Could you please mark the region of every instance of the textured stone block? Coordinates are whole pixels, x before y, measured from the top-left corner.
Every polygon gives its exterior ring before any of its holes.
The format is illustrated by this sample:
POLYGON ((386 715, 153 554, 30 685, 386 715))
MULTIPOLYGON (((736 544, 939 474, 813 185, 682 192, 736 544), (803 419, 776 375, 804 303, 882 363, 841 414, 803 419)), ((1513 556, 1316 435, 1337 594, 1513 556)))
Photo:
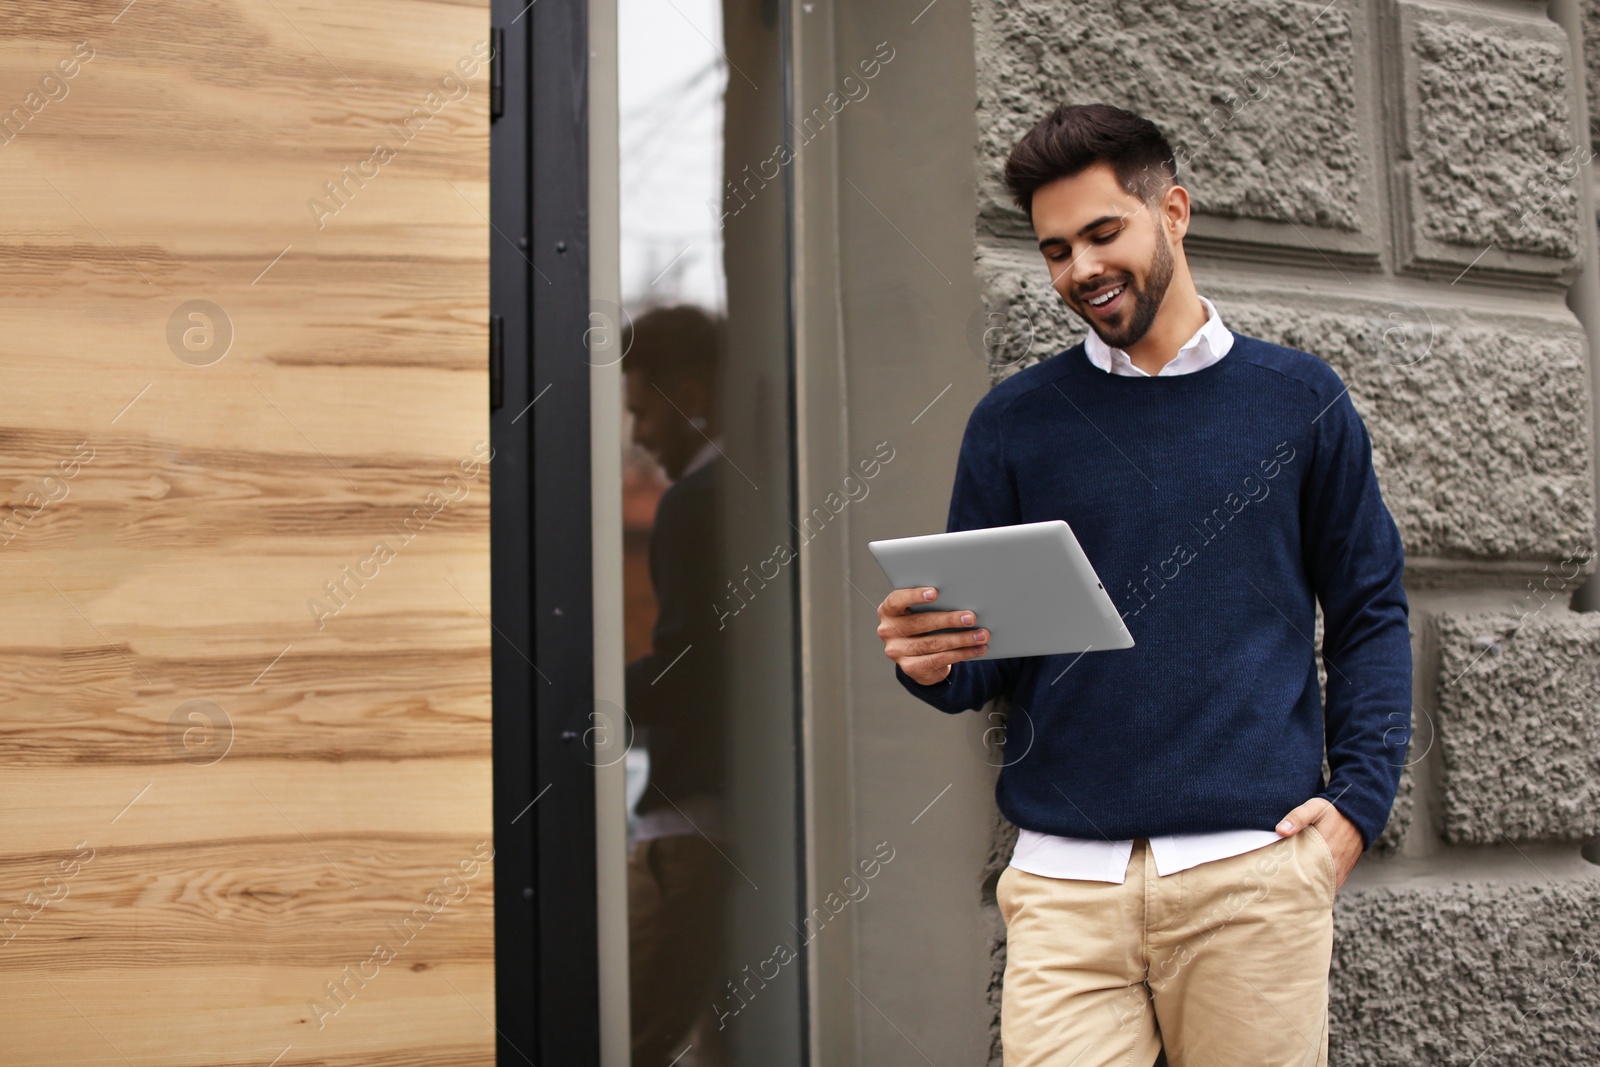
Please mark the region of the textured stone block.
POLYGON ((1585 339, 1576 321, 1423 307, 1407 302, 1342 304, 1318 310, 1257 296, 1237 300, 1220 292, 1210 295, 1227 325, 1240 332, 1308 352, 1327 360, 1347 383, 1373 440, 1374 460, 1386 501, 1401 530, 1408 556, 1478 559, 1559 560, 1592 544, 1594 512, 1585 339))
POLYGON ((1235 237, 1304 248, 1313 229, 1318 246, 1369 254, 1377 249, 1373 147, 1361 123, 1367 86, 1365 26, 1360 6, 1261 0, 1219 4, 1204 0, 981 0, 973 6, 978 55, 979 227, 997 235, 1032 236, 1024 216, 1010 205, 1000 179, 1004 162, 1015 140, 1059 103, 1110 103, 1139 112, 1162 127, 1179 158, 1179 180, 1191 190, 1197 217, 1244 221, 1235 237))
POLYGON ((1415 804, 1415 781, 1413 768, 1426 754, 1429 736, 1428 727, 1421 714, 1414 711, 1413 735, 1405 756, 1394 804, 1384 830, 1373 843, 1367 854, 1373 856, 1391 855, 1399 850, 1414 820, 1415 804))
POLYGON ((981 911, 989 949, 990 970, 986 991, 986 1001, 990 1017, 988 1066, 1002 1067, 1003 1061, 1000 1021, 1004 974, 1007 956, 1006 928, 997 904, 996 889, 999 876, 1007 865, 1018 835, 1017 829, 996 809, 993 813, 994 821, 991 834, 991 847, 982 874, 981 911))
POLYGON ((1564 607, 1582 580, 1576 560, 1554 565, 1519 593, 1514 609, 1506 613, 1442 613, 1435 619, 1440 653, 1437 726, 1444 770, 1441 799, 1444 837, 1451 842, 1490 843, 1499 841, 1576 840, 1600 833, 1600 639, 1600 614, 1572 614, 1564 607))
POLYGON ((1340 896, 1336 909, 1334 953, 1330 977, 1330 1062, 1345 1067, 1390 1067, 1400 1064, 1516 1065, 1520 1067, 1567 1067, 1597 1063, 1597 1034, 1600 1030, 1600 928, 1593 920, 1600 911, 1600 880, 1529 883, 1474 882, 1446 887, 1378 888, 1340 896))
POLYGON ((980 245, 977 250, 976 272, 979 280, 981 305, 969 319, 967 346, 975 357, 988 363, 992 384, 1077 342, 1086 332, 1087 326, 1065 303, 1053 287, 1043 254, 1002 247, 980 245))
POLYGON ((1600 108, 1596 107, 1600 99, 1600 0, 1582 0, 1580 8, 1583 31, 1583 49, 1589 108, 1589 133, 1591 148, 1600 152, 1600 108))
POLYGON ((1455 277, 1469 267, 1486 281, 1510 274, 1569 278, 1576 270, 1579 247, 1577 174, 1588 153, 1574 137, 1567 97, 1569 57, 1564 31, 1543 17, 1504 18, 1405 3, 1398 5, 1396 25, 1404 100, 1403 123, 1394 130, 1400 163, 1398 207, 1402 265, 1411 270, 1455 277))

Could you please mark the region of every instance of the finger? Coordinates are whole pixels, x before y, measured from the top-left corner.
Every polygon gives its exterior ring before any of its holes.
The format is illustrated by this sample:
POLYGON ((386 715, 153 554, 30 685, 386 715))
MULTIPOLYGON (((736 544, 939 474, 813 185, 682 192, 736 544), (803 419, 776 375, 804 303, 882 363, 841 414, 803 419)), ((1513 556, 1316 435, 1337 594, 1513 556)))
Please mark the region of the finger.
POLYGON ((940 670, 961 661, 976 658, 984 654, 985 646, 968 646, 963 648, 942 651, 926 655, 907 657, 900 660, 901 667, 909 673, 914 670, 940 670))
POLYGON ((970 609, 932 612, 913 612, 903 616, 889 617, 886 621, 891 622, 900 633, 908 635, 924 634, 939 630, 966 630, 976 626, 978 621, 975 614, 970 609))
POLYGON ((878 607, 880 620, 879 635, 887 638, 887 632, 904 637, 939 629, 954 629, 972 626, 977 622, 972 612, 960 610, 933 612, 911 610, 919 604, 924 604, 936 597, 937 591, 934 587, 907 587, 892 591, 878 607), (959 621, 966 616, 967 622, 959 621))
POLYGON ((1287 835, 1293 834, 1306 825, 1319 819, 1329 803, 1325 798, 1314 798, 1299 805, 1286 815, 1276 828, 1281 833, 1287 835))
POLYGON ((930 656, 959 651, 972 655, 985 654, 991 636, 986 629, 977 628, 969 631, 894 638, 886 642, 886 651, 894 658, 930 656))
POLYGON ((906 614, 912 605, 928 603, 937 598, 937 590, 933 587, 920 586, 895 589, 884 600, 882 607, 885 613, 898 616, 906 614))

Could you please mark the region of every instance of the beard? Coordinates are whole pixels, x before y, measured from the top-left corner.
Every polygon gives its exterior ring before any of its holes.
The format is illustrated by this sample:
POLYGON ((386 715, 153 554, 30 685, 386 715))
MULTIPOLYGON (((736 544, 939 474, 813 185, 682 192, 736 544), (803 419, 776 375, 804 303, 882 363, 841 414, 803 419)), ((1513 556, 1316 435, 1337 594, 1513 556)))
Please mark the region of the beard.
POLYGON ((1174 273, 1175 261, 1163 234, 1158 231, 1155 252, 1146 272, 1146 280, 1142 287, 1129 280, 1124 298, 1132 298, 1132 312, 1125 314, 1127 322, 1121 326, 1105 323, 1089 315, 1079 314, 1108 347, 1126 350, 1140 341, 1152 325, 1174 273))

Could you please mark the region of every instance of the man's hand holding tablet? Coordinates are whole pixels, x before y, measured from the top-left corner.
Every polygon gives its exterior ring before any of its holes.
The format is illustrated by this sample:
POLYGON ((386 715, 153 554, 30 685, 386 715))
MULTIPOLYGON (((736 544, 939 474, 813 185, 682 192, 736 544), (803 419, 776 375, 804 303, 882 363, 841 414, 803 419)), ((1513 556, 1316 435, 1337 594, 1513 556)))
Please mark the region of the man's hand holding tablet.
POLYGON ((929 633, 933 631, 975 627, 976 617, 972 611, 912 612, 911 607, 937 599, 937 590, 929 586, 894 589, 878 607, 878 635, 884 643, 885 654, 916 682, 925 685, 938 683, 947 677, 954 662, 983 655, 987 652, 988 632, 981 628, 964 629, 959 632, 929 633))
POLYGON ((878 634, 885 644, 885 653, 905 675, 923 686, 946 681, 955 663, 981 655, 997 660, 1129 648, 1135 643, 1066 521, 1055 520, 872 541, 867 544, 894 588, 878 608, 878 634))

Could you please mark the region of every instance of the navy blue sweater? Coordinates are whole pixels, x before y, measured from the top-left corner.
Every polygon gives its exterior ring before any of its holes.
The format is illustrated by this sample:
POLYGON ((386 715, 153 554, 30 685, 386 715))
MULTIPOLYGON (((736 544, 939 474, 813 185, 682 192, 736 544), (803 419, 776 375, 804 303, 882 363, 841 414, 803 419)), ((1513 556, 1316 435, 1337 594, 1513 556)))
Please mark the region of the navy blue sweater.
POLYGON ((957 662, 944 681, 925 687, 894 668, 907 691, 946 713, 979 708, 1002 692, 1011 698, 1005 761, 996 786, 997 806, 1018 827, 1068 837, 1120 839, 1244 828, 1271 830, 1292 808, 1317 795, 1330 800, 1372 843, 1388 822, 1411 727, 1412 666, 1401 540, 1376 481, 1365 427, 1336 371, 1313 355, 1237 334, 1226 357, 1194 373, 1144 378, 1109 374, 1089 362, 1082 342, 996 385, 972 410, 961 445, 946 529, 952 531, 1061 519, 1072 528, 1137 642, 1133 648, 1071 655, 957 662), (1317 601, 1323 610, 1327 697, 1323 710, 1313 644, 1317 601), (1332 780, 1321 778, 1325 750, 1332 780))

